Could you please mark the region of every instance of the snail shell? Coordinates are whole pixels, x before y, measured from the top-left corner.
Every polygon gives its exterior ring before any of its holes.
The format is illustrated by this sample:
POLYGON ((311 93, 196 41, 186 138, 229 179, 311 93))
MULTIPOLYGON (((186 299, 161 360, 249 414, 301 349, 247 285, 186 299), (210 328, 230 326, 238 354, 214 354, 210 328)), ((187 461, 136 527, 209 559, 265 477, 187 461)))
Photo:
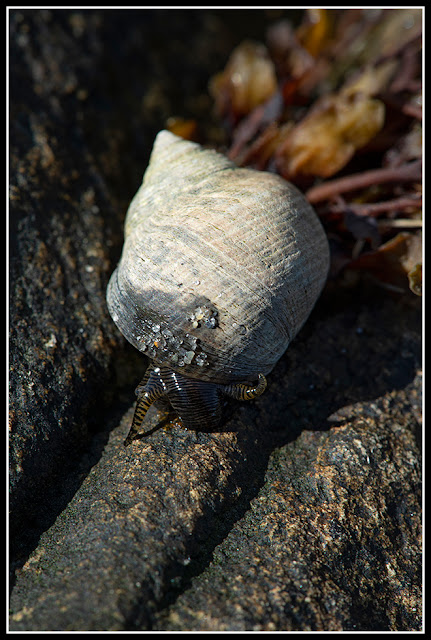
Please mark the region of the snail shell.
POLYGON ((251 382, 270 372, 308 317, 325 283, 329 265, 329 250, 325 233, 314 211, 299 190, 277 175, 238 167, 223 155, 182 139, 167 131, 161 131, 156 138, 148 167, 141 186, 130 204, 125 223, 125 239, 121 259, 109 282, 107 293, 108 308, 115 323, 129 342, 153 361, 154 366, 166 368, 190 379, 221 385, 251 382))

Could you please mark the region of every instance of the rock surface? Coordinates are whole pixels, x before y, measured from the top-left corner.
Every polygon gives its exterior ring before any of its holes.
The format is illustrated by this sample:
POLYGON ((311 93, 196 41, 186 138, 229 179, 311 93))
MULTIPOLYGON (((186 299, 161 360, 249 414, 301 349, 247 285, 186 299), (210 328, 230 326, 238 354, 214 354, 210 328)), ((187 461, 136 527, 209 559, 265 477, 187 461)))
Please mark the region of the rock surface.
POLYGON ((240 405, 222 433, 187 432, 175 424, 125 448, 121 445, 133 416, 133 390, 146 364, 119 335, 106 311, 105 286, 122 248, 122 219, 144 171, 154 135, 168 116, 209 109, 205 94, 207 78, 223 65, 233 46, 248 34, 246 20, 238 30, 237 12, 181 11, 14 10, 10 12, 11 108, 10 114, 11 176, 10 384, 11 440, 11 630, 419 630, 421 626, 421 432, 421 312, 416 299, 391 297, 363 283, 351 291, 329 285, 303 330, 270 376, 267 393, 253 403, 240 405))

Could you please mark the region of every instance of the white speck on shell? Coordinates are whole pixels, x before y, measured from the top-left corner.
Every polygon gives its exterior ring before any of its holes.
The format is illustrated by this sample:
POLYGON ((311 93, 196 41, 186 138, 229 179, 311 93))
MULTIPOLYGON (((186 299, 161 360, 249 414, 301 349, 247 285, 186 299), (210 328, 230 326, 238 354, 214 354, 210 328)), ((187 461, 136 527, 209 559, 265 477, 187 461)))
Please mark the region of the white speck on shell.
POLYGON ((205 305, 196 307, 190 318, 193 328, 205 327, 213 329, 218 326, 218 319, 217 321, 218 312, 216 309, 212 309, 205 305))

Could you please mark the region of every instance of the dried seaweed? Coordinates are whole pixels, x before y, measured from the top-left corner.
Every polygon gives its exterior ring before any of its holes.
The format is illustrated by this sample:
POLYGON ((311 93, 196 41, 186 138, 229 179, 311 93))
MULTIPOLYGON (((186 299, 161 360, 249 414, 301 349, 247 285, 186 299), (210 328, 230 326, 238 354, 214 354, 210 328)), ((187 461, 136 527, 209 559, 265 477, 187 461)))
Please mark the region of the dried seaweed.
POLYGON ((224 70, 210 81, 210 90, 220 124, 227 132, 229 143, 228 154, 237 164, 277 172, 303 189, 325 226, 332 248, 332 276, 353 269, 366 272, 391 291, 411 291, 420 295, 422 258, 421 229, 422 141, 421 137, 422 9, 401 9, 305 10, 301 24, 295 28, 287 19, 276 23, 268 30, 265 43, 244 42, 234 51, 224 70))

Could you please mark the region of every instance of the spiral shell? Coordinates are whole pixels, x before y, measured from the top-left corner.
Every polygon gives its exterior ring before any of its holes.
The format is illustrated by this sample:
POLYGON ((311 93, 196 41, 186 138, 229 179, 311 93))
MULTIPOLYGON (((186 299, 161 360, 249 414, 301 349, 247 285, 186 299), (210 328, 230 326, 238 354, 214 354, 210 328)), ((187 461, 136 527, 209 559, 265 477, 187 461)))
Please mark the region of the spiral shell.
POLYGON ((157 364, 192 378, 222 384, 253 380, 271 371, 309 315, 324 285, 328 273, 329 253, 326 235, 315 213, 302 194, 292 185, 277 175, 238 167, 223 155, 182 139, 167 131, 161 131, 157 136, 143 183, 130 204, 125 224, 125 241, 120 261, 109 282, 107 294, 108 307, 114 321, 128 341, 157 364))

